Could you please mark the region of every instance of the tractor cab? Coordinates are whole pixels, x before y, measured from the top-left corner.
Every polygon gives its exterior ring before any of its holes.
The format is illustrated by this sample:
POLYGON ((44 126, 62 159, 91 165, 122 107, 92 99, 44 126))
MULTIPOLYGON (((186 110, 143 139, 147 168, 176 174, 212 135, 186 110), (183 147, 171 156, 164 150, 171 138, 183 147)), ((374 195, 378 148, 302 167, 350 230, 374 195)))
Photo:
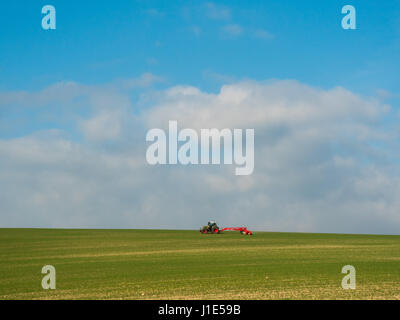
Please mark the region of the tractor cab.
POLYGON ((208 226, 211 227, 215 225, 216 225, 216 221, 214 220, 212 220, 208 222, 208 226))
POLYGON ((220 229, 217 224, 215 220, 210 220, 209 222, 208 220, 208 225, 201 228, 200 227, 200 232, 203 233, 211 233, 215 234, 220 233, 220 229))

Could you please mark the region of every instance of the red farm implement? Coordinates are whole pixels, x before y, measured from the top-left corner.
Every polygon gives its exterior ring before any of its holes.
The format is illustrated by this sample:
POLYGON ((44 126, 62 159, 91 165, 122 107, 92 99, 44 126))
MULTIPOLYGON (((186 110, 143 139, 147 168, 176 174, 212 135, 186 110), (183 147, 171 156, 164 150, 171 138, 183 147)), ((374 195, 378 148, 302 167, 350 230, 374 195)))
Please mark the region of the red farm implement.
POLYGON ((221 229, 221 232, 226 231, 240 231, 241 234, 246 235, 253 235, 253 232, 249 230, 245 227, 236 227, 230 228, 232 227, 229 227, 221 229))
POLYGON ((210 233, 213 234, 218 234, 224 231, 241 231, 239 232, 243 235, 253 235, 253 232, 249 230, 245 227, 229 227, 221 229, 218 226, 214 220, 208 222, 208 225, 204 226, 201 229, 200 227, 200 232, 204 234, 210 233))

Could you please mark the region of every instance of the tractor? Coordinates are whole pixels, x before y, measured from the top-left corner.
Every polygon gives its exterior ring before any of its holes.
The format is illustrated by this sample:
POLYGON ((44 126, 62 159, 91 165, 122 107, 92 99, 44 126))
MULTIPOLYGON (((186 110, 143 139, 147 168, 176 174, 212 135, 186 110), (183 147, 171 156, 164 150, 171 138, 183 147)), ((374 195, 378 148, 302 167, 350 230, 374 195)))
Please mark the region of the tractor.
POLYGON ((214 220, 212 220, 207 223, 209 224, 200 228, 200 232, 203 234, 219 234, 225 231, 238 231, 243 235, 253 235, 253 232, 247 229, 247 227, 228 227, 221 229, 218 226, 214 220))
POLYGON ((217 234, 221 232, 220 229, 217 224, 216 221, 212 220, 208 222, 208 225, 204 226, 201 229, 200 227, 200 232, 204 234, 208 233, 217 234))

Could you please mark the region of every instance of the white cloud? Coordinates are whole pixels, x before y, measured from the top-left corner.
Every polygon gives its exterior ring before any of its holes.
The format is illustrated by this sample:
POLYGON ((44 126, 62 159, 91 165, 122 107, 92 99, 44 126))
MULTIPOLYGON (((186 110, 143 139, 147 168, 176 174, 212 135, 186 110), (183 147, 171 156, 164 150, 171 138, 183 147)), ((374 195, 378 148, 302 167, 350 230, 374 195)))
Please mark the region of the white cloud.
POLYGON ((121 132, 121 123, 123 120, 122 114, 118 111, 109 111, 103 111, 99 114, 87 120, 83 120, 80 125, 86 139, 93 141, 100 141, 115 140, 120 138, 121 132))
POLYGON ((228 24, 222 28, 223 33, 232 37, 236 37, 242 35, 243 33, 243 29, 240 25, 236 24, 228 24))
POLYGON ((0 201, 1 227, 67 227, 196 228, 212 217, 222 225, 246 225, 257 229, 267 225, 270 230, 292 231, 398 233, 400 222, 398 213, 400 209, 400 181, 397 164, 390 160, 396 150, 390 146, 398 138, 394 133, 382 131, 381 120, 392 111, 378 100, 362 97, 341 87, 327 90, 313 87, 294 81, 271 81, 265 82, 245 81, 223 86, 216 95, 190 86, 178 86, 142 97, 146 100, 146 110, 136 117, 129 117, 132 102, 117 91, 104 96, 100 89, 90 98, 95 106, 91 115, 80 124, 86 139, 75 143, 61 132, 46 132, 17 139, 0 140, 0 201), (234 166, 164 166, 152 167, 145 163, 145 133, 148 128, 165 127, 170 119, 177 119, 179 127, 206 128, 255 128, 255 171, 250 177, 234 176, 234 166))
POLYGON ((262 29, 258 29, 254 31, 254 37, 261 39, 270 40, 268 39, 273 39, 274 37, 271 33, 266 30, 262 29))
POLYGON ((206 16, 211 19, 218 20, 227 20, 231 18, 231 12, 229 8, 224 6, 213 4, 215 3, 209 2, 205 4, 206 16))
POLYGON ((236 82, 238 80, 233 76, 223 74, 207 69, 202 72, 203 77, 209 81, 211 80, 216 82, 220 84, 228 84, 236 82))
POLYGON ((148 111, 146 117, 152 126, 157 126, 168 117, 191 127, 201 128, 208 127, 238 127, 255 128, 284 126, 289 127, 303 127, 309 134, 313 134, 313 128, 308 125, 325 126, 324 135, 336 134, 339 128, 349 130, 349 134, 355 131, 361 136, 373 135, 368 124, 377 120, 386 111, 385 106, 376 101, 364 99, 341 87, 325 90, 316 89, 295 81, 278 81, 266 83, 247 81, 223 86, 218 94, 205 93, 193 87, 174 87, 165 91, 156 103, 156 107, 148 111), (352 121, 353 116, 357 121, 352 121))
POLYGON ((121 98, 121 90, 127 90, 148 88, 156 84, 164 81, 163 77, 155 75, 151 73, 142 73, 139 77, 126 79, 120 79, 111 83, 100 85, 86 85, 71 81, 65 81, 56 83, 42 90, 36 92, 20 91, 0 92, 0 106, 12 105, 13 107, 22 105, 28 107, 39 107, 54 103, 63 104, 73 102, 75 98, 85 97, 89 98, 93 101, 97 101, 101 104, 106 104, 99 102, 109 95, 112 103, 121 98))
MULTIPOLYGON (((136 78, 128 79, 123 80, 123 84, 126 89, 139 88, 144 88, 149 87, 157 83, 165 81, 164 80, 164 79, 151 73, 145 73, 140 76, 140 77, 136 78)), ((152 61, 150 62, 154 62, 154 57, 152 61)))
POLYGON ((18 105, 43 106, 55 101, 59 103, 64 103, 72 100, 78 96, 84 95, 89 93, 89 87, 81 85, 75 82, 69 81, 70 82, 59 82, 44 89, 40 91, 31 93, 26 91, 0 92, 0 105, 11 105, 9 104, 18 105))

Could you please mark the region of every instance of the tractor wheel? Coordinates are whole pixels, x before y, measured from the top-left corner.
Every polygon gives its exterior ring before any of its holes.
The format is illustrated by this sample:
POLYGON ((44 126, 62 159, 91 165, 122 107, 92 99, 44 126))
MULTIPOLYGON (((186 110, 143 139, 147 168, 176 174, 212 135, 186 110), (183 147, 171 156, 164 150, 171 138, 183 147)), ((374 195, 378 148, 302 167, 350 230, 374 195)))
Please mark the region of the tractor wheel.
POLYGON ((213 226, 211 230, 212 233, 214 234, 218 234, 219 232, 219 228, 215 226, 213 226))

